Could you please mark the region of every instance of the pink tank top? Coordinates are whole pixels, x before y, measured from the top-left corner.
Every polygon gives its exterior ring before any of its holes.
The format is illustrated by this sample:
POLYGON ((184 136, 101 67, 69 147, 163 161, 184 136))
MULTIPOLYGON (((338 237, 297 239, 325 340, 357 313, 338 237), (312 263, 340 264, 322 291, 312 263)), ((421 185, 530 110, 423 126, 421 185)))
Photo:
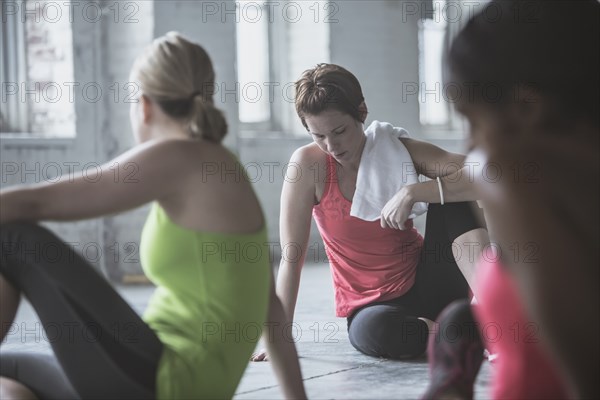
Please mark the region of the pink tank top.
POLYGON ((563 399, 568 398, 566 387, 558 371, 540 343, 536 325, 529 320, 522 305, 515 284, 495 256, 487 260, 483 256, 478 268, 477 284, 479 288, 478 304, 474 308, 475 314, 482 329, 483 338, 489 350, 498 356, 494 366, 494 378, 492 384, 492 399, 563 399))
POLYGON ((374 301, 385 301, 405 294, 414 284, 416 270, 423 242, 423 238, 412 225, 412 221, 407 221, 407 230, 397 230, 389 228, 381 228, 380 221, 366 221, 350 216, 351 202, 343 196, 338 186, 335 161, 328 155, 327 178, 323 195, 319 204, 313 207, 313 215, 324 242, 332 273, 337 317, 347 317, 358 308, 374 301))

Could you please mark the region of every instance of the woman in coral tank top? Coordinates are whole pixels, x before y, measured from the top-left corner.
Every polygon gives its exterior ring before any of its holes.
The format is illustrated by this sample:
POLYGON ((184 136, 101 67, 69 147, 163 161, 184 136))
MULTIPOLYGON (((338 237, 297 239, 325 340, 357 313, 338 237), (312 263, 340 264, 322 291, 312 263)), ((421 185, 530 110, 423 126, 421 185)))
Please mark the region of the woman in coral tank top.
MULTIPOLYGON (((453 300, 468 298, 473 276, 474 258, 467 255, 479 251, 488 241, 487 231, 476 216, 475 194, 463 165, 464 155, 451 153, 426 142, 393 135, 404 130, 374 120, 365 131, 364 124, 368 111, 359 81, 349 70, 335 64, 320 64, 304 72, 296 84, 296 110, 301 122, 312 139, 312 143, 297 149, 289 162, 298 174, 296 179, 286 179, 283 186, 280 219, 281 249, 294 249, 294 253, 283 254, 277 279, 277 292, 289 318, 293 319, 301 272, 307 252, 311 219, 314 218, 324 243, 332 273, 336 316, 345 318, 350 342, 354 348, 366 355, 394 359, 405 359, 422 355, 426 349, 428 335, 439 312, 453 300), (408 184, 389 191, 379 207, 373 207, 373 220, 359 218, 351 214, 361 188, 359 178, 361 171, 372 174, 372 178, 385 177, 378 189, 387 189, 388 185, 404 181, 410 169, 433 180, 408 184), (379 158, 370 164, 364 164, 372 129, 395 151, 388 152, 385 145, 379 154, 387 156, 383 163, 379 158), (424 238, 413 226, 411 210, 416 202, 429 203, 424 238), (397 161, 406 153, 406 161, 397 161)), ((264 360, 267 354, 263 350, 252 357, 254 361, 264 360)), ((377 197, 381 192, 366 190, 362 192, 377 197)))

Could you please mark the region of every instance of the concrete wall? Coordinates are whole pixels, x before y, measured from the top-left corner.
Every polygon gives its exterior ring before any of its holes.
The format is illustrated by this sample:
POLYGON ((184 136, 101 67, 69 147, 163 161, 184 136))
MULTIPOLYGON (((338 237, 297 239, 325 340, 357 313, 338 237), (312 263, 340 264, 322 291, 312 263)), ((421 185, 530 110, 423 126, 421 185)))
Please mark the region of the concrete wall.
MULTIPOLYGON (((69 174, 70 168, 81 169, 86 163, 97 162, 97 138, 99 131, 98 121, 102 111, 96 104, 86 100, 82 90, 74 90, 74 101, 76 117, 76 137, 72 139, 54 139, 50 141, 45 139, 3 138, 0 141, 0 161, 2 168, 1 187, 24 183, 32 183, 56 180, 56 174, 69 174)), ((85 20, 82 13, 73 13, 73 37, 74 81, 82 83, 97 82, 100 71, 101 46, 99 41, 101 28, 99 24, 91 24, 85 20)), ((89 220, 75 223, 61 224, 48 224, 77 249, 87 246, 102 248, 102 220, 89 220)), ((100 259, 94 263, 98 268, 104 267, 100 259)))
MULTIPOLYGON (((103 87, 118 87, 117 96, 105 96, 103 104, 98 108, 104 111, 99 118, 100 129, 97 138, 96 155, 99 160, 108 161, 132 147, 134 140, 130 126, 129 112, 130 108, 128 86, 130 69, 136 57, 153 39, 155 15, 153 2, 141 1, 135 3, 138 8, 121 9, 122 15, 118 23, 113 19, 105 19, 100 34, 102 57, 99 61, 101 73, 99 78, 103 87)), ((139 261, 139 245, 140 233, 149 209, 149 204, 123 214, 102 218, 102 238, 104 253, 104 266, 109 277, 114 280, 121 280, 124 275, 137 274, 142 273, 139 261)), ((114 7, 114 3, 107 2, 106 4, 114 7)))
MULTIPOLYGON (((136 54, 152 40, 154 15, 152 2, 138 2, 136 8, 128 8, 123 3, 116 8, 114 2, 103 1, 93 2, 85 1, 72 6, 70 15, 63 14, 63 18, 73 18, 73 56, 74 72, 73 81, 80 85, 74 91, 73 101, 76 115, 76 136, 72 139, 61 139, 2 137, 0 141, 0 157, 2 168, 1 187, 24 183, 33 183, 54 180, 54 165, 59 165, 60 174, 67 174, 80 170, 87 164, 93 167, 108 161, 134 145, 129 120, 129 108, 127 87, 129 71, 136 54), (87 84, 93 84, 101 89, 101 94, 92 98, 80 89, 87 84), (18 173, 11 173, 16 164, 18 173)), ((119 280, 125 272, 139 272, 138 253, 139 234, 147 207, 143 207, 126 214, 73 223, 45 223, 78 250, 86 252, 83 256, 111 279, 119 280)))
POLYGON ((154 3, 154 37, 162 36, 169 31, 179 31, 204 47, 212 59, 216 74, 217 91, 214 97, 215 105, 224 111, 228 122, 230 134, 226 138, 224 144, 231 148, 237 148, 238 116, 238 103, 235 96, 239 94, 239 89, 236 94, 236 78, 235 61, 236 57, 235 32, 235 1, 229 0, 216 2, 210 1, 181 1, 161 0, 154 3))
POLYGON ((355 74, 361 83, 369 111, 367 125, 374 120, 386 121, 405 128, 413 135, 419 135, 419 117, 417 97, 412 96, 404 101, 402 87, 405 82, 418 82, 418 44, 417 15, 407 15, 400 1, 375 1, 364 1, 339 2, 339 12, 336 16, 340 23, 331 24, 331 61, 346 67, 355 74))

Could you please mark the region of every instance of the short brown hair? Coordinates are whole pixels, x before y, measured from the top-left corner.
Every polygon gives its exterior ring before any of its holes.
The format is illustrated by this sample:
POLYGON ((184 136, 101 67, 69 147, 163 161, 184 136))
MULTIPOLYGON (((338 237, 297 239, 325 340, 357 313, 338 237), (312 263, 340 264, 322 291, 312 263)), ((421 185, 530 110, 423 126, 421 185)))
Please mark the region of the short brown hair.
POLYGON ((296 93, 295 104, 297 113, 304 127, 308 130, 305 120, 306 115, 316 115, 324 111, 332 109, 345 113, 362 123, 359 107, 364 100, 359 80, 350 72, 339 65, 322 63, 311 69, 306 70, 295 84, 296 93))

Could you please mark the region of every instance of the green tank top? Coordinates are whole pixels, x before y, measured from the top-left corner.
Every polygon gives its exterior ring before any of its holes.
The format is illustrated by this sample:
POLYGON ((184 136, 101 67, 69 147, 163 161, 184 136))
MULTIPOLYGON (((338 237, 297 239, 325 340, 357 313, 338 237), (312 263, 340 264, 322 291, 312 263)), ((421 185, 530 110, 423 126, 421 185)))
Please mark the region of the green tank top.
POLYGON ((270 283, 269 259, 266 227, 255 233, 242 235, 192 231, 173 223, 160 205, 154 202, 142 231, 140 257, 144 272, 157 287, 143 316, 143 320, 154 330, 165 347, 158 366, 156 389, 157 399, 216 398, 232 398, 262 331, 267 314, 270 283))

